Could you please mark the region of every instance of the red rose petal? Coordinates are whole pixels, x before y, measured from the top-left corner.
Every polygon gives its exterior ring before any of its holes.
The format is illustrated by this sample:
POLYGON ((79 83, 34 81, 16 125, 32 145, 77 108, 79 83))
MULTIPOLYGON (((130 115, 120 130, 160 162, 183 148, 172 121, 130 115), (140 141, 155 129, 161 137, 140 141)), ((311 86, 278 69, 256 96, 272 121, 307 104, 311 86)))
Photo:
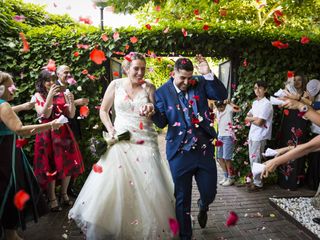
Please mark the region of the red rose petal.
POLYGON ((19 211, 22 211, 24 207, 26 202, 30 199, 30 195, 23 190, 21 190, 17 192, 14 197, 14 204, 19 211))
POLYGON ((97 173, 102 173, 103 171, 103 170, 102 166, 98 165, 99 164, 94 164, 93 167, 93 171, 97 173))
POLYGON ((229 213, 229 214, 228 218, 226 222, 226 224, 229 228, 229 226, 233 226, 236 225, 237 221, 238 221, 238 217, 236 213, 232 211, 229 213))
POLYGON ((177 220, 173 218, 170 218, 168 219, 169 223, 170 229, 174 237, 175 236, 178 234, 179 230, 179 224, 177 220))
POLYGON ((106 60, 106 59, 105 55, 103 51, 97 49, 93 49, 90 54, 90 59, 97 64, 102 64, 102 62, 106 60))
POLYGON ((84 105, 85 106, 81 106, 80 109, 80 115, 81 117, 85 117, 86 118, 89 114, 89 110, 88 106, 84 105))
POLYGON ((28 141, 29 140, 25 139, 21 138, 23 139, 16 139, 16 146, 17 148, 21 148, 25 146, 28 142, 28 141))

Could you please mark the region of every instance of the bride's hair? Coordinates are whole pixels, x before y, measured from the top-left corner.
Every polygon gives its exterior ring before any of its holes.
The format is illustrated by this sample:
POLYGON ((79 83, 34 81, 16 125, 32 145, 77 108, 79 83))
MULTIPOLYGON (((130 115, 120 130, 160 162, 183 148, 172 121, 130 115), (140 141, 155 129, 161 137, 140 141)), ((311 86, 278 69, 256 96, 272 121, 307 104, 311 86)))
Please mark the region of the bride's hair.
POLYGON ((123 73, 126 75, 127 75, 126 71, 130 68, 130 65, 133 60, 140 60, 146 63, 146 61, 144 55, 140 53, 136 52, 130 52, 129 54, 125 56, 123 61, 122 64, 123 73))

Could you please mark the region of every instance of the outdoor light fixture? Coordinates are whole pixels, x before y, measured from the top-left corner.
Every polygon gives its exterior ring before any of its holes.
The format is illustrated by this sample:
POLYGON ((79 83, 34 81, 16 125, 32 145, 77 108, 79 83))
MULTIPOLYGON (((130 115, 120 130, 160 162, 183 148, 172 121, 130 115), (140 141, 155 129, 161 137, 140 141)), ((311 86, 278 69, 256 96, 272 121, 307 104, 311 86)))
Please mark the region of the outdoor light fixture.
POLYGON ((96 6, 100 8, 100 21, 101 31, 105 30, 104 29, 104 25, 103 14, 104 8, 108 6, 108 0, 92 0, 92 1, 96 6))

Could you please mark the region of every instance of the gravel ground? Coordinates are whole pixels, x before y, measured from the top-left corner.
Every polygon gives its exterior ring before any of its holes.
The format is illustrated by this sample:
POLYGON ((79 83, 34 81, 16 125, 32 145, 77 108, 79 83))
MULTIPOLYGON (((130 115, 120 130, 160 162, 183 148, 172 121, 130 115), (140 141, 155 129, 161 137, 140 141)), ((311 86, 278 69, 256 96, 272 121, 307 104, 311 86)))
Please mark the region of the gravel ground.
POLYGON ((311 204, 311 199, 313 198, 307 197, 299 197, 297 198, 270 198, 271 202, 272 201, 283 210, 301 224, 308 229, 313 233, 319 237, 320 237, 320 224, 315 223, 312 219, 315 218, 320 218, 320 210, 314 208, 311 204))

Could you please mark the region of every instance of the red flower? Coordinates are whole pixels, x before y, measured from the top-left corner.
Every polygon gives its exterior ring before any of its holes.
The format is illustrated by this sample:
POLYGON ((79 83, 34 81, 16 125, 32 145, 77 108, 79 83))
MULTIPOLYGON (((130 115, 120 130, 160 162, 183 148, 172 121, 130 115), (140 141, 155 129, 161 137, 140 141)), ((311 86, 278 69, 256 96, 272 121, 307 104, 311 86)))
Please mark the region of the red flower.
POLYGON ((288 116, 289 114, 289 110, 288 109, 284 109, 283 112, 285 116, 288 116))
POLYGON ((96 76, 88 74, 87 73, 87 77, 91 80, 95 80, 96 78, 96 76))
POLYGON ((79 55, 79 52, 77 51, 72 54, 76 57, 80 56, 79 55))
POLYGON ((209 27, 206 23, 203 27, 203 28, 204 31, 208 31, 209 29, 209 27))
POLYGON ((85 117, 86 118, 89 114, 89 110, 88 106, 84 105, 85 106, 81 106, 80 109, 80 117, 85 117))
POLYGON ((113 34, 113 38, 115 42, 118 38, 119 40, 119 34, 120 33, 116 32, 113 34))
POLYGON ((92 50, 90 54, 90 59, 97 64, 102 64, 102 62, 106 60, 106 58, 104 52, 95 48, 95 49, 92 50))
POLYGON ((177 220, 172 218, 169 218, 169 224, 171 231, 174 237, 175 236, 178 234, 179 230, 179 224, 177 220))
POLYGON ((282 22, 280 21, 276 15, 273 16, 274 23, 275 21, 276 26, 280 26, 282 22))
POLYGON ((85 75, 88 74, 88 70, 86 69, 84 69, 84 71, 83 69, 81 73, 85 75))
POLYGON ((21 138, 23 139, 16 139, 16 146, 17 148, 21 148, 25 146, 28 142, 28 141, 29 140, 25 139, 21 138))
POLYGON ((273 41, 272 44, 273 46, 278 48, 279 49, 284 49, 289 47, 289 45, 290 44, 286 43, 285 44, 278 40, 279 41, 273 41))
POLYGON ((115 71, 114 73, 113 71, 113 76, 118 77, 119 77, 119 72, 115 71))
POLYGON ((150 29, 152 28, 150 24, 146 24, 145 26, 148 30, 152 30, 150 29))
POLYGON ((81 21, 85 23, 86 24, 90 24, 88 25, 92 24, 92 20, 90 18, 86 17, 79 17, 79 21, 81 22, 81 21))
POLYGON ((237 221, 238 221, 238 217, 236 213, 232 211, 229 213, 229 214, 228 218, 226 222, 226 224, 229 228, 229 226, 233 226, 236 225, 237 221))
POLYGON ((99 164, 94 164, 93 167, 93 171, 97 173, 102 173, 103 171, 103 170, 102 166, 98 165, 99 164))
POLYGON ((24 207, 26 202, 30 199, 30 195, 23 190, 21 190, 17 192, 14 197, 14 204, 19 211, 22 211, 24 207))
POLYGON ((304 46, 304 44, 308 44, 310 41, 310 39, 306 36, 302 36, 300 41, 302 45, 303 44, 304 46))
POLYGON ((195 9, 194 12, 195 15, 199 15, 199 10, 197 9, 195 9))
POLYGON ((131 44, 132 42, 133 44, 137 42, 138 40, 138 38, 134 36, 132 37, 130 37, 131 44))
POLYGON ((102 40, 106 42, 107 40, 108 42, 108 36, 106 34, 102 34, 101 37, 102 40))

